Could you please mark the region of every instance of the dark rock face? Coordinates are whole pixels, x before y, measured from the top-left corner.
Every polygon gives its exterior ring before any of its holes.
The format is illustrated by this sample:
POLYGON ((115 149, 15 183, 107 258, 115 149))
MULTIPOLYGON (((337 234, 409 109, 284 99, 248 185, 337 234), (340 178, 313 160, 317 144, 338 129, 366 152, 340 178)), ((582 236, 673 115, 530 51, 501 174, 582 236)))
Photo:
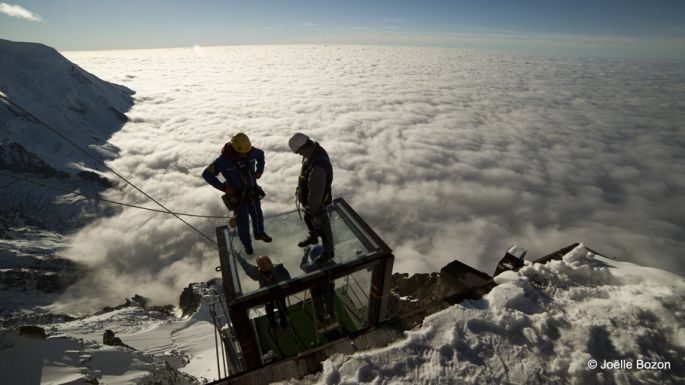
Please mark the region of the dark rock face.
POLYGON ((43 325, 60 323, 74 321, 76 318, 67 315, 59 314, 27 314, 24 312, 18 311, 13 313, 3 314, 0 318, 0 328, 6 328, 15 327, 16 325, 29 324, 38 324, 43 325))
POLYGON ((410 275, 406 273, 394 273, 391 278, 391 292, 393 295, 389 297, 388 306, 388 318, 392 318, 409 314, 427 306, 440 302, 442 298, 442 294, 445 290, 445 284, 441 281, 439 273, 423 273, 410 275))
POLYGON ((44 339, 47 337, 44 329, 40 327, 31 325, 27 325, 25 326, 19 326, 18 331, 20 335, 31 338, 40 339, 44 339))
POLYGON ((138 307, 142 308, 146 310, 150 310, 147 305, 148 305, 149 299, 140 295, 136 294, 134 296, 125 300, 125 303, 115 306, 107 306, 103 307, 100 311, 98 311, 93 315, 98 315, 110 312, 128 307, 138 307))
POLYGON ((182 316, 186 316, 191 315, 197 311, 200 305, 202 296, 202 286, 219 288, 221 285, 221 279, 213 279, 204 283, 191 283, 182 292, 179 299, 179 307, 182 311, 182 316))
POLYGON ((391 288, 395 289, 398 295, 402 297, 407 296, 413 297, 418 299, 428 296, 434 296, 439 297, 439 293, 435 293, 435 286, 439 279, 439 274, 434 272, 429 274, 427 273, 414 274, 410 276, 406 273, 394 273, 391 278, 392 281, 391 288))
POLYGON ((147 317, 157 319, 164 319, 170 316, 173 316, 174 310, 174 305, 149 306, 148 304, 150 300, 147 298, 137 294, 132 297, 125 300, 125 303, 115 306, 106 306, 93 314, 95 315, 99 315, 107 313, 129 307, 135 307, 143 309, 147 317))
POLYGON ((63 179, 69 178, 69 174, 57 170, 49 165, 34 153, 28 151, 20 144, 12 142, 13 143, 4 143, 0 144, 0 169, 8 170, 18 172, 27 172, 48 177, 53 177, 63 179))
POLYGON ((125 344, 120 338, 115 336, 115 333, 111 330, 108 329, 104 332, 103 337, 103 343, 104 345, 113 346, 121 346, 130 349, 135 350, 137 350, 125 344))
POLYGON ((53 260, 48 267, 48 263, 38 263, 34 266, 22 268, 8 269, 0 271, 0 290, 17 289, 24 291, 36 290, 46 293, 62 293, 70 285, 76 282, 80 276, 80 272, 74 263, 66 260, 53 260))
POLYGON ((111 330, 108 329, 104 332, 103 337, 103 344, 111 346, 116 345, 118 339, 119 344, 121 344, 121 340, 117 338, 115 338, 115 333, 111 330))
POLYGON ((189 284, 182 292, 179 299, 179 306, 182 311, 182 316, 187 316, 192 314, 196 312, 199 307, 201 300, 201 295, 193 290, 193 284, 189 284))
POLYGON ((77 176, 85 181, 92 182, 100 184, 103 188, 110 188, 115 185, 108 179, 94 172, 90 171, 81 171, 77 173, 77 176))
POLYGON ((9 229, 10 223, 6 218, 6 217, 2 211, 0 209, 0 238, 5 238, 9 229))

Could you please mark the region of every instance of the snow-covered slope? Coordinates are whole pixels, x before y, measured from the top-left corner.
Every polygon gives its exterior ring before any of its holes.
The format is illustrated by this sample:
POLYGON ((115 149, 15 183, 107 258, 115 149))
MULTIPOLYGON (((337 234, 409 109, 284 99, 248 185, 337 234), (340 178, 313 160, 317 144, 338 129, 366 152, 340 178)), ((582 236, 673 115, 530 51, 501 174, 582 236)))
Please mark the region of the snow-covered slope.
POLYGON ((192 384, 217 378, 213 323, 208 309, 216 300, 211 288, 199 284, 194 287, 203 296, 199 308, 191 317, 177 317, 163 309, 148 308, 142 298, 127 301, 127 306, 122 306, 87 317, 60 323, 51 322, 39 325, 49 334, 47 339, 27 337, 12 329, 0 330, 0 370, 9 384, 38 383, 50 383, 61 384, 78 379, 83 382, 96 380, 103 384, 134 384, 139 383, 192 384), (108 346, 103 343, 104 330, 112 330, 118 338, 133 349, 121 346, 108 346))
POLYGON ((61 258, 58 254, 66 243, 62 235, 111 210, 86 199, 64 193, 70 191, 96 196, 111 184, 98 175, 103 167, 46 127, 43 123, 101 160, 114 158, 118 150, 106 141, 127 121, 124 114, 133 104, 132 91, 125 87, 102 81, 69 61, 52 48, 40 44, 14 42, 0 39, 0 173, 0 247, 0 316, 18 309, 49 303, 69 284, 77 280, 78 271, 74 263, 61 258), (53 189, 9 176, 5 172, 59 188, 53 189))
MULTIPOLYGON (((0 112, 0 170, 43 181, 65 190, 97 195, 106 185, 93 178, 93 171, 104 171, 101 165, 41 123, 42 122, 100 160, 113 159, 119 150, 107 142, 111 135, 122 127, 127 119, 124 114, 133 104, 132 91, 125 87, 105 82, 85 71, 65 58, 54 49, 41 44, 16 42, 0 39, 0 112)), ((52 190, 0 174, 0 183, 3 187, 3 198, 0 204, 0 213, 13 219, 13 224, 19 226, 26 224, 68 231, 88 220, 80 216, 83 206, 73 204, 78 199, 64 195, 64 191, 52 190)))
MULTIPOLYGON (((426 318, 422 326, 406 333, 406 338, 387 347, 350 356, 335 356, 324 362, 322 373, 303 379, 291 379, 281 383, 327 385, 348 384, 681 384, 685 379, 685 279, 664 271, 611 260, 593 254, 581 245, 559 260, 544 265, 529 263, 518 272, 506 272, 495 278, 499 285, 481 300, 458 304, 426 318), (600 366, 606 361, 631 362, 632 369, 591 369, 592 359, 600 366), (637 369, 638 361, 659 363, 662 369, 637 369)), ((195 286, 203 295, 199 309, 193 316, 182 318, 154 310, 134 301, 127 306, 77 320, 42 325, 48 333, 48 339, 30 339, 11 332, 0 336, 0 369, 8 379, 35 378, 41 374, 44 382, 62 383, 77 378, 96 378, 102 383, 143 383, 154 380, 172 384, 190 383, 193 377, 201 381, 215 379, 217 375, 213 328, 208 310, 214 299, 211 288, 195 286), (105 329, 112 329, 124 342, 137 350, 100 345, 105 329)))
MULTIPOLYGON (((114 147, 107 145, 107 139, 127 121, 124 113, 132 106, 131 89, 102 81, 65 58, 54 49, 41 44, 16 42, 0 39, 0 91, 14 103, 44 122, 58 130, 64 135, 81 146, 90 149, 101 158, 112 158, 116 151, 114 147)), ((0 105, 0 143, 16 142, 51 166, 64 171, 80 170, 84 166, 95 167, 94 162, 62 139, 16 108, 9 105, 4 100, 0 105)))
POLYGON ((321 385, 369 383, 377 384, 683 384, 685 379, 685 281, 682 277, 660 270, 614 261, 595 255, 580 245, 561 259, 547 264, 528 264, 517 272, 504 272, 495 279, 500 284, 481 300, 461 303, 426 318, 422 327, 407 333, 407 338, 386 348, 345 357, 334 357, 323 363, 324 371, 316 383, 321 385), (632 363, 632 369, 590 369, 592 365, 616 360, 632 363), (659 363, 667 369, 637 369, 638 361, 659 363))

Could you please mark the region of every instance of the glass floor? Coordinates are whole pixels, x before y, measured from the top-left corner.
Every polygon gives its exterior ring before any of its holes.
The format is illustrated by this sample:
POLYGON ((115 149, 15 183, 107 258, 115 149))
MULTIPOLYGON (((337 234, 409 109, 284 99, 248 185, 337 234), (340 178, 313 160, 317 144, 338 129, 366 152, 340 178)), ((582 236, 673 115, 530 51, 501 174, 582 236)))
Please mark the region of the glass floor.
POLYGON ((290 327, 280 332, 275 331, 270 327, 266 315, 261 315, 253 319, 254 324, 259 340, 262 356, 268 355, 270 351, 279 359, 286 358, 320 345, 339 339, 343 336, 356 331, 366 326, 365 322, 360 324, 359 319, 355 319, 355 309, 350 309, 343 299, 346 294, 341 290, 337 288, 334 299, 336 311, 335 319, 325 325, 316 324, 314 305, 311 298, 296 302, 288 307, 287 311, 290 327))

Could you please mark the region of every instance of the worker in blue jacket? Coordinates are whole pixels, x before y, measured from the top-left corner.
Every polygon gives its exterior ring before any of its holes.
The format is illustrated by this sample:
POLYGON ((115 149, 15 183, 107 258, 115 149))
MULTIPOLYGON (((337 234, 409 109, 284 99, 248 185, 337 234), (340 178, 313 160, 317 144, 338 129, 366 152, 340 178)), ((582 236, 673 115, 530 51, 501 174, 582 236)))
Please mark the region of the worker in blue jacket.
POLYGON ((239 237, 248 255, 254 254, 249 229, 249 222, 251 217, 254 238, 266 242, 271 242, 272 238, 264 231, 264 219, 259 200, 265 196, 263 191, 257 184, 256 180, 262 176, 265 165, 265 158, 262 150, 252 146, 250 140, 246 134, 237 132, 223 148, 220 156, 204 170, 202 177, 212 186, 225 193, 223 199, 229 210, 234 210, 239 237), (217 176, 220 172, 225 182, 220 181, 217 176))

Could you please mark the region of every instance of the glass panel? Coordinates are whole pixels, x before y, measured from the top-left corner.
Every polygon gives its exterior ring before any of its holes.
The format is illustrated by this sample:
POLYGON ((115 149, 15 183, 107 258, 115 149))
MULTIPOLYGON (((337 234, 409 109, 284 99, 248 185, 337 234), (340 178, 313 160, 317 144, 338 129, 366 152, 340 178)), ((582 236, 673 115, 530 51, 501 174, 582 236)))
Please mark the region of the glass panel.
MULTIPOLYGON (((256 268, 255 256, 268 254, 274 265, 281 264, 283 269, 293 278, 299 277, 306 274, 300 267, 304 253, 303 249, 297 246, 298 242, 306 237, 308 233, 305 223, 297 212, 294 211, 270 217, 265 219, 265 230, 274 240, 270 243, 265 243, 257 240, 253 241, 254 252, 252 256, 247 257, 234 229, 232 233, 232 246, 244 259, 248 264, 256 268)), ((331 225, 333 234, 335 250, 335 263, 343 264, 368 255, 375 251, 376 245, 366 237, 364 232, 341 205, 333 204, 331 214, 331 225)), ((238 260, 234 260, 237 274, 243 295, 260 288, 257 280, 250 278, 238 260)))
POLYGON ((277 298, 271 301, 273 320, 269 321, 267 306, 262 305, 249 309, 249 315, 253 330, 257 337, 262 358, 264 364, 292 356, 304 351, 339 339, 346 335, 368 326, 369 298, 372 269, 367 268, 336 280, 329 285, 324 285, 297 293, 286 298, 284 302, 288 322, 286 327, 272 327, 272 322, 280 324, 281 320, 279 312, 282 305, 279 306, 277 298))
POLYGON ((335 292, 338 303, 336 307, 337 311, 337 316, 347 332, 352 332, 364 328, 368 326, 369 301, 369 296, 371 285, 371 278, 373 266, 361 270, 336 280, 335 292))
POLYGON ((367 248, 355 234, 361 234, 361 229, 357 228, 353 231, 350 225, 356 225, 350 220, 345 220, 347 217, 345 212, 339 206, 335 206, 331 214, 331 223, 334 241, 335 249, 336 262, 341 263, 349 262, 357 258, 368 255, 373 252, 376 248, 367 248))

